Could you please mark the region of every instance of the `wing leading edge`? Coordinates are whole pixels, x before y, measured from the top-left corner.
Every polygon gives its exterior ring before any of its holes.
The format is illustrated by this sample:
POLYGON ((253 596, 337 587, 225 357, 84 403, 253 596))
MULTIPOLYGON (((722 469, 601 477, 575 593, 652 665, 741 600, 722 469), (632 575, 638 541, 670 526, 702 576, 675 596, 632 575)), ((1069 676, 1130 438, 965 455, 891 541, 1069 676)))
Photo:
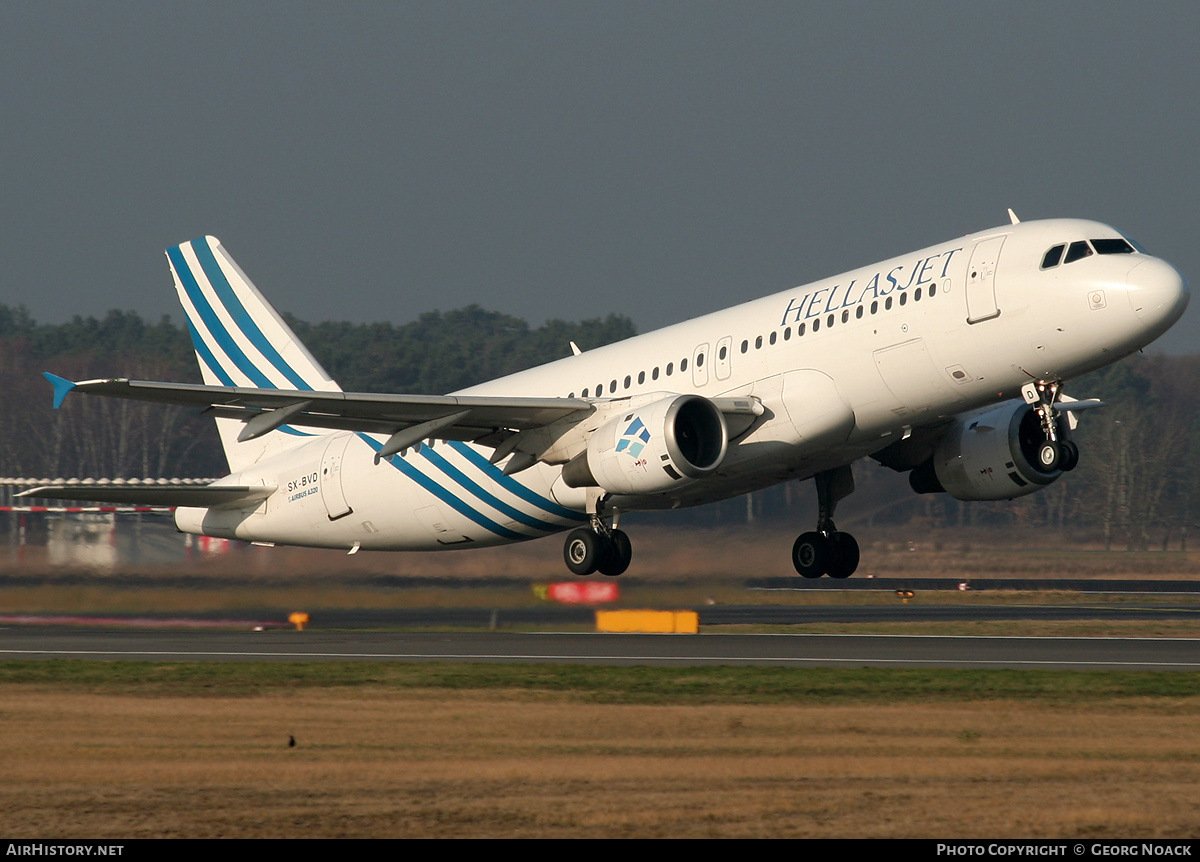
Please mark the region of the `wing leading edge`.
MULTIPOLYGON (((505 467, 505 474, 521 470, 544 458, 552 463, 563 463, 577 452, 578 446, 559 449, 556 456, 546 454, 556 437, 572 429, 577 444, 586 439, 594 423, 584 421, 599 411, 601 415, 624 409, 628 399, 596 402, 577 398, 545 397, 437 396, 232 387, 109 378, 74 382, 46 372, 55 390, 55 407, 59 406, 68 393, 77 390, 85 394, 130 399, 197 408, 215 417, 237 419, 245 424, 237 440, 248 441, 284 426, 390 435, 377 454, 377 461, 427 438, 474 442, 494 449, 493 464, 529 444, 521 456, 513 458, 505 467), (554 425, 558 431, 541 434, 554 425)), ((732 419, 738 434, 764 410, 756 398, 720 398, 711 400, 716 409, 732 419)))
POLYGON ((438 396, 284 390, 168 383, 114 378, 75 382, 48 373, 44 376, 55 386, 55 407, 74 389, 82 393, 199 408, 213 416, 239 419, 246 423, 242 439, 252 439, 286 424, 302 427, 390 434, 423 431, 416 439, 428 438, 479 441, 501 430, 532 430, 579 412, 581 419, 593 411, 592 403, 583 399, 522 397, 438 396))

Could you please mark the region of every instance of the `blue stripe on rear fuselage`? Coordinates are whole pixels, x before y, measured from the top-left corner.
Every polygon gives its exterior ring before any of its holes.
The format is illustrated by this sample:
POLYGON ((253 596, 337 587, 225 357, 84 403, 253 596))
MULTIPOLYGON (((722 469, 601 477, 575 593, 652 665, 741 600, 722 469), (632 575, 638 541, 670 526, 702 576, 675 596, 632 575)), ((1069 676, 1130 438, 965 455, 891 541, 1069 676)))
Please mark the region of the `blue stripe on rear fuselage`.
POLYGON ((427 444, 419 444, 419 454, 459 485, 486 504, 528 527, 554 533, 562 528, 558 525, 547 523, 523 512, 498 498, 469 478, 460 470, 436 452, 427 444))
POLYGON ((474 465, 484 472, 487 477, 515 495, 555 516, 575 521, 588 521, 587 515, 565 507, 540 495, 510 476, 505 476, 500 468, 488 462, 480 453, 464 443, 457 441, 451 441, 450 446, 461 454, 474 465))
MULTIPOLYGON (((479 512, 447 489, 443 487, 398 456, 393 455, 386 459, 392 466, 478 525, 503 538, 516 541, 531 539, 536 537, 518 533, 500 525, 479 512)), ((360 432, 356 432, 357 436, 364 441, 377 453, 384 445, 360 432)))

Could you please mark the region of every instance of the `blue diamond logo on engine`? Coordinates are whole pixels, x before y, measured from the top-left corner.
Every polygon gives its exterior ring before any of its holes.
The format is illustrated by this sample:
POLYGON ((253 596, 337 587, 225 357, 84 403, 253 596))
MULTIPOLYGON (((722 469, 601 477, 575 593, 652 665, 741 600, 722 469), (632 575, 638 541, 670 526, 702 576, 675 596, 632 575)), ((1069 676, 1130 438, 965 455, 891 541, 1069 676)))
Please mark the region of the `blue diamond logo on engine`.
POLYGON ((625 452, 636 460, 651 437, 649 431, 639 417, 635 418, 618 441, 615 448, 618 453, 625 452))

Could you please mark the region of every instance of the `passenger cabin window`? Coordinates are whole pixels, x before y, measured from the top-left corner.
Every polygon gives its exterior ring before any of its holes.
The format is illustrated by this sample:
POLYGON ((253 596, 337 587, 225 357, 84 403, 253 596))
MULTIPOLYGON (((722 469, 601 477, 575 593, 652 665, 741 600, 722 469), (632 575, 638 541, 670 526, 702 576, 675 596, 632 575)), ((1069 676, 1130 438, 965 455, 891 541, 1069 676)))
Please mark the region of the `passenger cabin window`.
POLYGON ((1060 244, 1050 248, 1045 254, 1041 266, 1042 270, 1057 266, 1061 261, 1062 255, 1065 248, 1065 244, 1060 244))

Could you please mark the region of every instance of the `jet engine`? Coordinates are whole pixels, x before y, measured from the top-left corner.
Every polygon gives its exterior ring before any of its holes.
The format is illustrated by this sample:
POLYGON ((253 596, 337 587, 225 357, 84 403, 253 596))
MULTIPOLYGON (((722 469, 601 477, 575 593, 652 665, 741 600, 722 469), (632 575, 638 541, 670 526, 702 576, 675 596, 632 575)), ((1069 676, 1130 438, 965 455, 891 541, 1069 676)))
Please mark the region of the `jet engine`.
MULTIPOLYGON (((910 484, 917 493, 947 492, 959 500, 974 501, 1009 499, 1030 494, 1052 483, 1073 466, 1077 453, 1072 442, 1051 444, 1051 453, 1060 451, 1052 447, 1065 447, 1066 457, 1045 454, 1047 442, 1034 407, 1020 400, 1011 400, 986 411, 959 417, 937 444, 933 456, 910 472, 910 484)), ((1066 420, 1059 419, 1059 425, 1065 432, 1066 420)))
POLYGON ((644 406, 627 410, 603 424, 589 438, 587 448, 563 467, 563 482, 571 487, 599 487, 613 494, 634 495, 659 493, 688 484, 712 473, 723 462, 728 446, 728 434, 723 414, 710 400, 698 395, 677 395, 658 400, 644 406))

